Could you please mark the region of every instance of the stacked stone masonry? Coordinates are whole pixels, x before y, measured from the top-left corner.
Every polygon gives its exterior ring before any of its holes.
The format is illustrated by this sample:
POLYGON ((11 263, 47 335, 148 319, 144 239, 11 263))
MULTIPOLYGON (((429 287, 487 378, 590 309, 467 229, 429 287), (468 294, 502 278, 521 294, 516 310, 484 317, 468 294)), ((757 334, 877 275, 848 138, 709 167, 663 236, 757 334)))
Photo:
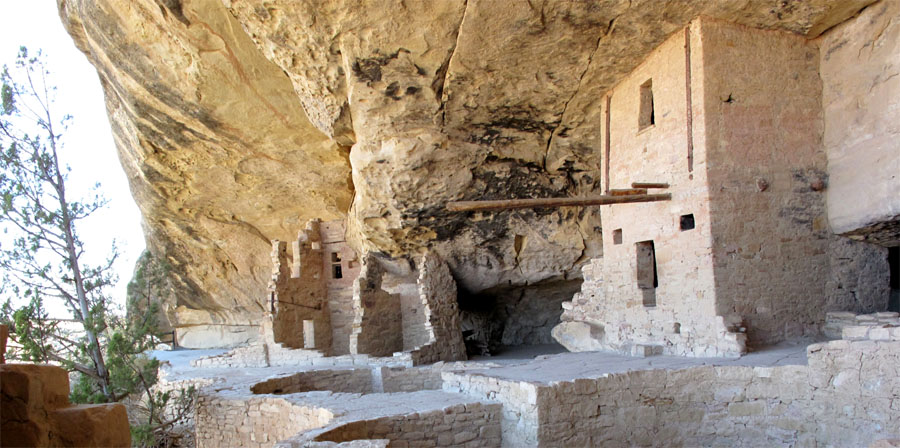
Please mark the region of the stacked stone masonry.
POLYGON ((900 313, 894 312, 881 312, 872 314, 860 315, 848 312, 828 312, 826 318, 826 323, 824 330, 826 336, 837 339, 856 340, 877 340, 881 341, 900 340, 900 313))
MULTIPOLYGON (((489 447, 501 447, 501 434, 498 417, 501 405, 494 403, 477 403, 460 404, 441 410, 418 413, 414 415, 401 415, 335 425, 319 431, 313 431, 307 437, 316 441, 346 442, 361 439, 388 439, 391 447, 463 447, 472 448, 489 447)), ((294 442, 290 444, 279 444, 285 448, 297 446, 294 442)))
POLYGON ((782 445, 819 446, 865 446, 877 440, 900 437, 900 412, 895 403, 900 382, 895 368, 900 358, 900 341, 842 341, 808 346, 809 364, 771 367, 707 366, 676 370, 643 370, 549 383, 505 380, 488 376, 449 372, 444 374, 444 390, 497 400, 503 405, 503 446, 760 446, 782 445))
MULTIPOLYGON (((806 349, 807 363, 772 366, 716 365, 715 360, 692 367, 671 369, 645 368, 561 380, 515 379, 491 371, 501 366, 467 362, 408 368, 377 365, 306 370, 294 373, 287 367, 282 374, 263 381, 216 380, 201 388, 196 411, 198 446, 302 447, 317 441, 339 443, 357 439, 388 439, 391 446, 614 446, 723 446, 797 445, 802 446, 865 446, 877 440, 900 438, 900 410, 895 403, 900 384, 895 368, 900 362, 900 338, 886 338, 877 334, 864 341, 849 333, 851 339, 812 344, 806 349)), ((870 332, 884 327, 869 324, 870 332)))
POLYGON ((826 152, 822 144, 822 81, 819 74, 829 62, 820 58, 820 42, 789 33, 759 30, 701 17, 658 47, 638 67, 607 93, 606 163, 609 173, 605 190, 629 189, 632 182, 667 182, 672 201, 600 206, 603 222, 603 256, 584 267, 585 279, 581 293, 564 306, 563 322, 553 333, 570 350, 613 350, 626 353, 701 356, 738 356, 750 348, 819 333, 827 311, 875 312, 885 306, 889 297, 886 248, 834 236, 828 222, 825 197, 828 183, 826 152), (649 113, 654 122, 641 125, 642 113, 649 113))

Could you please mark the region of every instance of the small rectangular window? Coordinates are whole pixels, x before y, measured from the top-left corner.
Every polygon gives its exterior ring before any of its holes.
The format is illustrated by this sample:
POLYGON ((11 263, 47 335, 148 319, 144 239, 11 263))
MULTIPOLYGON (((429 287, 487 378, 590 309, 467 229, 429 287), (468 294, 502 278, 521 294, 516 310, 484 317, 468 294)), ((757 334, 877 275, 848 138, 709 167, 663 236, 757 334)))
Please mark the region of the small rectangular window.
POLYGON ((693 214, 687 214, 680 217, 680 230, 683 231, 690 230, 695 228, 695 222, 693 214))
POLYGON ((342 267, 340 264, 336 264, 332 266, 332 275, 333 279, 341 279, 342 277, 342 267))
POLYGON ((341 262, 341 258, 338 252, 332 252, 331 255, 331 259, 332 263, 337 263, 341 262))
POLYGON ((640 104, 639 127, 639 131, 655 124, 655 114, 653 100, 652 83, 652 79, 649 79, 640 86, 640 104))
POLYGON ((617 245, 622 244, 622 229, 615 229, 613 232, 613 244, 617 245))

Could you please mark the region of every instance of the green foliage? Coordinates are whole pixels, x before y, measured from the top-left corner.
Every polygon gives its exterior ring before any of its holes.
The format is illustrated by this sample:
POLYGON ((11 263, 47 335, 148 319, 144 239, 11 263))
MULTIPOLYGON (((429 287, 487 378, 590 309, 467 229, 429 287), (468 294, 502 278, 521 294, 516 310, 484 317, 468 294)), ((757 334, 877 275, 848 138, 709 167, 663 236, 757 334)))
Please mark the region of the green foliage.
POLYGON ((129 321, 143 322, 139 325, 146 325, 147 315, 159 316, 159 304, 161 300, 161 295, 168 292, 168 275, 170 267, 166 261, 154 257, 149 251, 145 250, 138 259, 133 277, 127 286, 126 297, 126 308, 129 321))
POLYGON ((0 73, 0 214, 0 265, 5 286, 2 291, 8 304, 15 300, 27 299, 29 304, 14 312, 11 305, 5 307, 4 320, 15 321, 15 340, 24 348, 18 351, 23 359, 38 362, 55 362, 93 377, 97 381, 108 400, 116 400, 116 395, 109 387, 109 375, 102 355, 101 340, 107 325, 109 301, 104 289, 116 280, 111 269, 117 254, 114 247, 106 262, 97 266, 87 265, 82 258, 85 248, 77 233, 76 224, 104 206, 106 202, 98 196, 86 201, 76 201, 66 195, 67 170, 60 166, 58 152, 63 146, 63 135, 71 119, 67 116, 57 117, 52 110, 55 89, 48 81, 49 73, 40 52, 32 56, 22 47, 12 70, 5 65, 0 73), (59 300, 69 308, 76 331, 50 320, 42 304, 45 299, 59 300))
POLYGON ((131 426, 132 443, 137 446, 146 447, 171 446, 172 435, 169 431, 172 426, 181 420, 192 411, 196 394, 194 386, 174 391, 155 391, 145 402, 147 406, 143 409, 147 415, 146 423, 131 426))
POLYGON ((146 310, 127 319, 114 312, 106 290, 116 279, 111 268, 118 254, 114 244, 106 261, 97 266, 89 265, 82 259, 85 248, 78 235, 77 224, 107 204, 98 194, 82 202, 67 197, 66 184, 68 169, 60 166, 58 151, 63 148, 63 135, 70 122, 69 116, 56 117, 52 112, 54 87, 47 82, 48 74, 40 52, 33 56, 22 47, 13 68, 4 66, 0 72, 0 267, 2 271, 0 320, 13 330, 12 339, 21 347, 10 352, 10 359, 44 363, 51 362, 78 373, 71 394, 72 401, 78 403, 97 403, 121 400, 130 396, 144 396, 148 415, 136 430, 136 441, 151 447, 176 420, 166 419, 174 409, 184 413, 190 406, 193 391, 181 391, 177 396, 153 391, 160 362, 145 355, 158 341, 155 303, 150 299, 164 275, 158 268, 139 270, 129 301, 147 300, 146 310), (44 300, 61 301, 70 311, 71 319, 64 323, 49 317, 44 300))

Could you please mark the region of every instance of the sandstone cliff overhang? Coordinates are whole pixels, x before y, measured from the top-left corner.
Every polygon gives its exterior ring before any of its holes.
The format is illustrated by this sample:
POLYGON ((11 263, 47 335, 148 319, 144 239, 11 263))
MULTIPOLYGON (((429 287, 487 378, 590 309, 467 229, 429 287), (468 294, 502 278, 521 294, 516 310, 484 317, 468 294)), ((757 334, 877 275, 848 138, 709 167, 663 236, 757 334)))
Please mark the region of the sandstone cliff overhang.
POLYGON ((429 2, 323 2, 204 0, 58 0, 61 17, 78 46, 98 69, 121 160, 143 214, 149 249, 173 265, 183 325, 213 325, 240 333, 263 315, 271 239, 291 240, 307 219, 348 219, 348 240, 358 251, 403 256, 433 249, 449 263, 463 290, 477 291, 496 286, 578 276, 583 262, 600 254, 600 219, 596 209, 565 209, 453 215, 442 208, 448 200, 590 195, 600 188, 600 104, 603 94, 670 35, 701 14, 756 28, 786 30, 812 38, 863 8, 872 1, 716 1, 493 2, 469 0, 429 2))

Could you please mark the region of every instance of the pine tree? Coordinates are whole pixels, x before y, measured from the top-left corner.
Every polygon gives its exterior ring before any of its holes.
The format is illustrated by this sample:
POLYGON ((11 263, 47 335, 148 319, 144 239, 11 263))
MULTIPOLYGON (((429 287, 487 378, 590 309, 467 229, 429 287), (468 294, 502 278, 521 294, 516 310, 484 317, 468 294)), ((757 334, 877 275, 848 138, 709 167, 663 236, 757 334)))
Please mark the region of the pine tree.
MULTIPOLYGON (((29 300, 32 306, 18 311, 19 320, 33 320, 25 325, 45 327, 41 335, 53 340, 50 344, 42 343, 39 350, 31 352, 32 360, 55 361, 92 378, 108 402, 119 398, 110 385, 110 376, 98 338, 106 328, 105 318, 109 305, 103 289, 114 280, 111 268, 116 256, 115 249, 105 263, 99 266, 88 266, 83 259, 85 248, 76 231, 76 224, 104 206, 106 202, 98 196, 88 201, 76 201, 67 196, 66 183, 68 171, 60 167, 59 152, 63 145, 63 134, 71 120, 69 116, 56 116, 52 108, 55 88, 48 84, 48 72, 41 54, 31 57, 23 46, 19 53, 12 72, 6 65, 0 75, 0 220, 5 236, 0 242, 0 262, 8 292, 29 300), (73 318, 83 329, 84 338, 72 339, 57 326, 48 325, 44 316, 38 313, 45 298, 60 299, 69 307, 73 318)), ((16 327, 16 335, 20 338, 32 333, 20 333, 16 327)))

